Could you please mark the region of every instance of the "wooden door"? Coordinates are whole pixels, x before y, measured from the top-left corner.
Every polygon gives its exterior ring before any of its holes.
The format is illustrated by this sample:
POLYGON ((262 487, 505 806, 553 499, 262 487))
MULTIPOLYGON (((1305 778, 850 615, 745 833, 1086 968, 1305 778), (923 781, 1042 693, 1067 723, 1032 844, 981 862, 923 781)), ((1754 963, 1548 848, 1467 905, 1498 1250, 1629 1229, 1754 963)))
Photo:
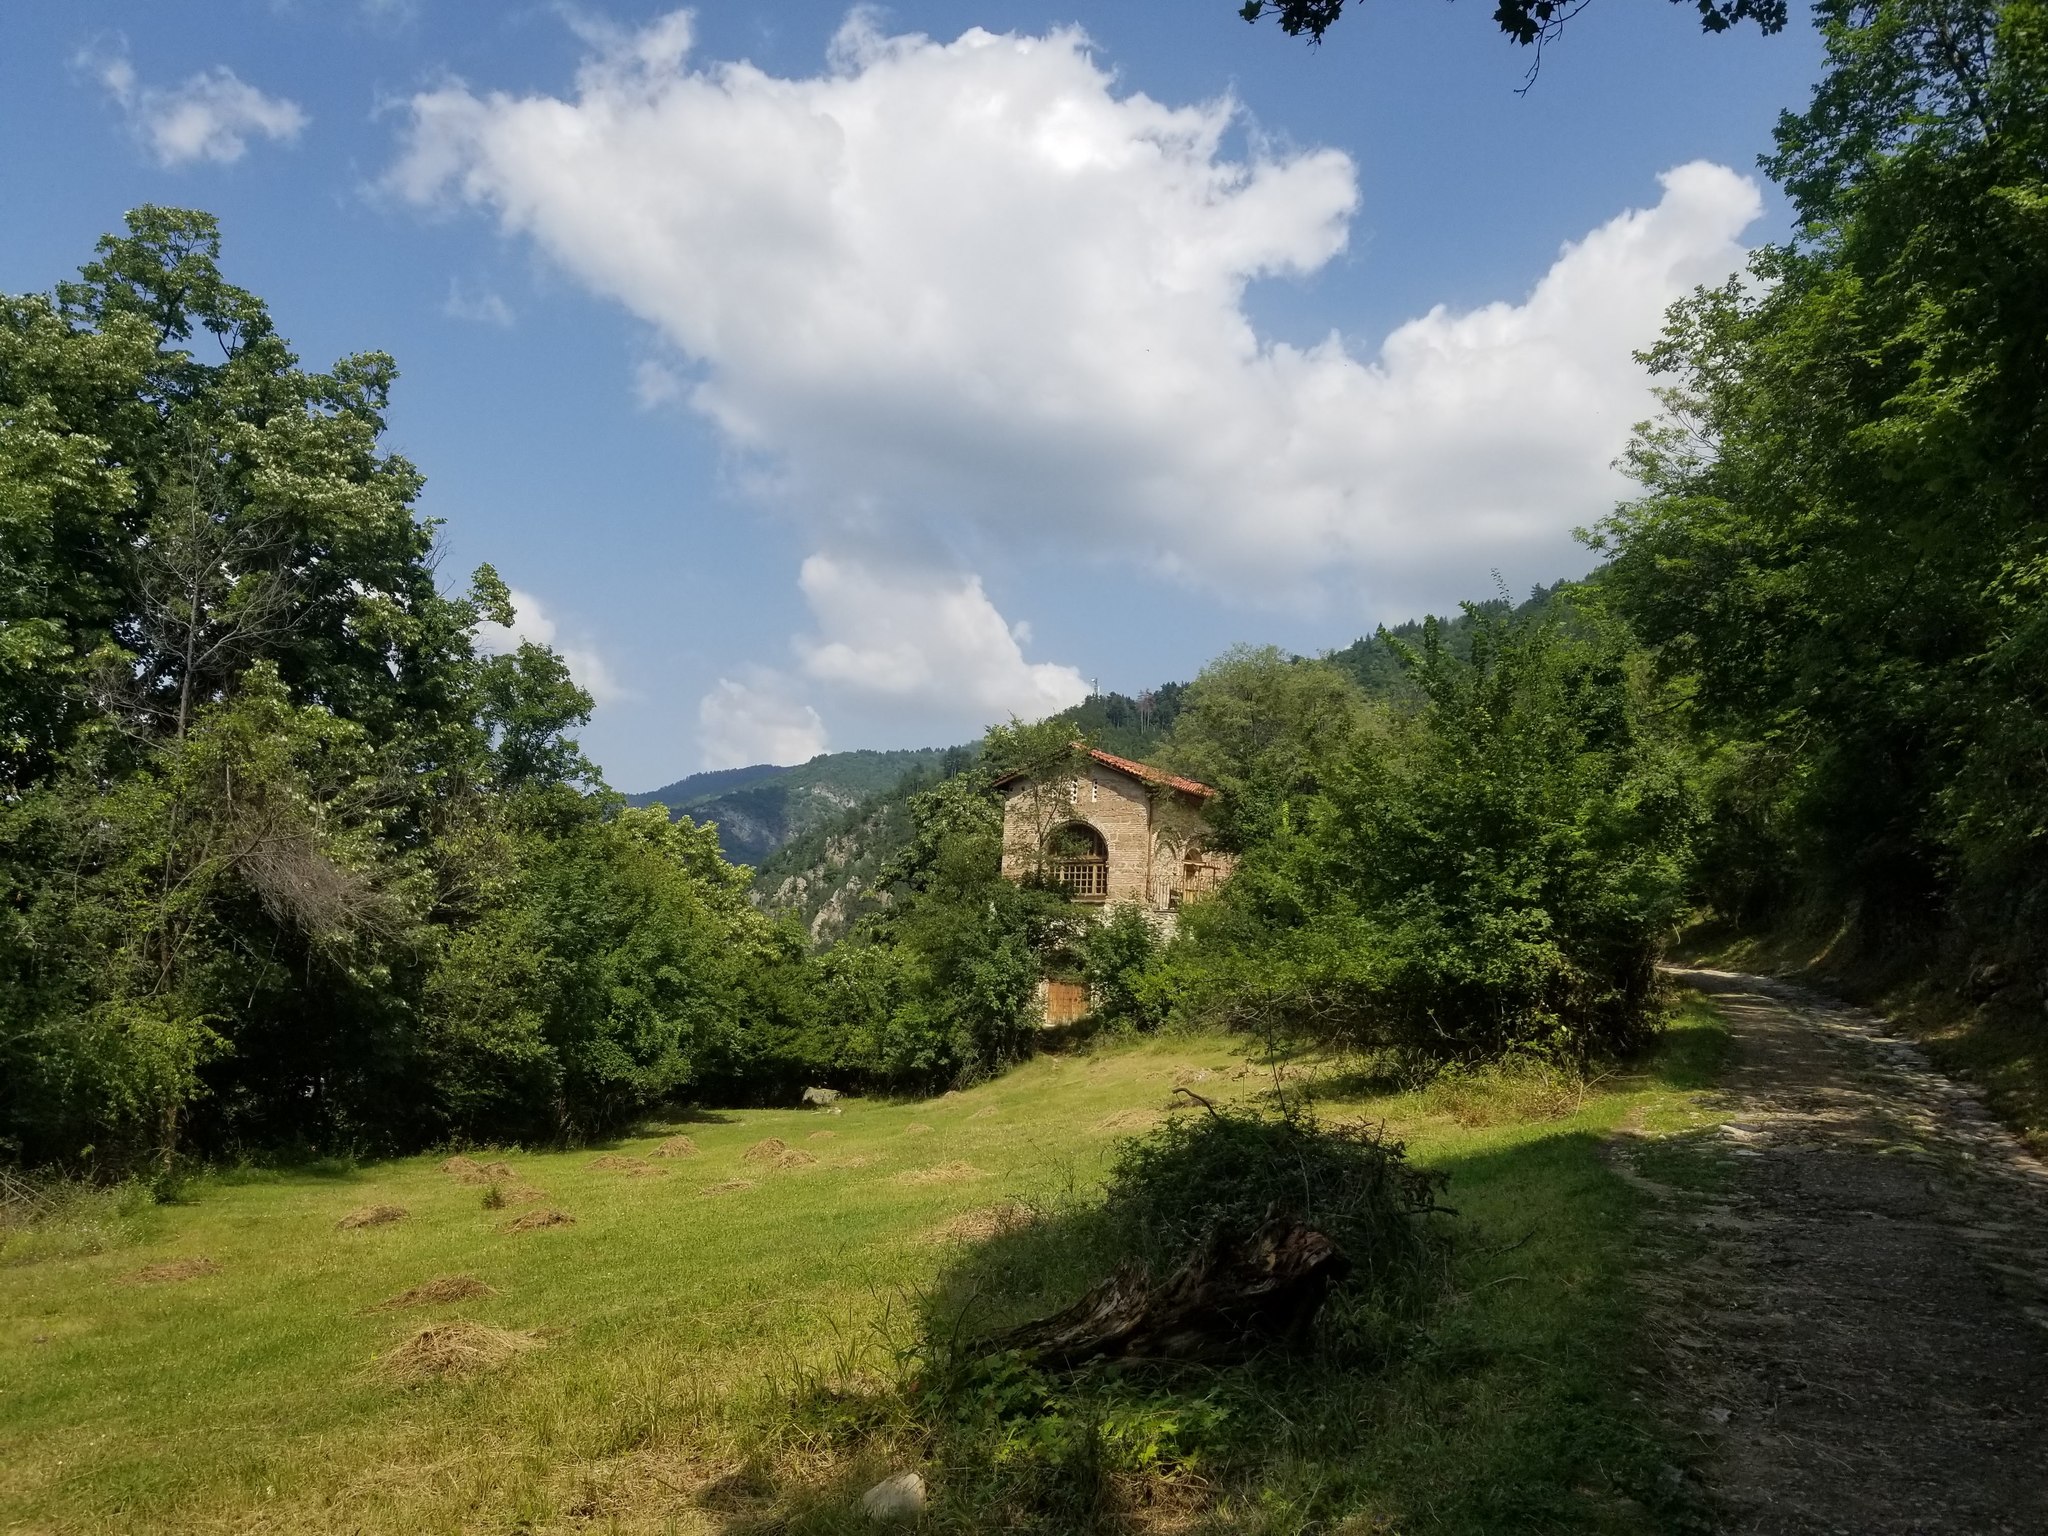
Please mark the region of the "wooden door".
POLYGON ((1045 1021, 1048 1026, 1067 1024, 1083 1017, 1090 1012, 1089 986, 1084 982, 1048 979, 1045 1013, 1045 1021))

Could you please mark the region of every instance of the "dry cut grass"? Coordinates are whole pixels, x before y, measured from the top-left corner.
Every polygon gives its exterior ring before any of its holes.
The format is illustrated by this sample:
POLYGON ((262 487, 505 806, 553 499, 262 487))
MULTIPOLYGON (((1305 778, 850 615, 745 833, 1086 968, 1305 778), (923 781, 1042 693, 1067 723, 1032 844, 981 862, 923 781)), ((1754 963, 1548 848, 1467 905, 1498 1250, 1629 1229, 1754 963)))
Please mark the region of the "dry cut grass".
POLYGON ((510 1233, 522 1233, 574 1225, 575 1218, 559 1209, 550 1208, 527 1213, 505 1224, 501 1230, 510 1233))
POLYGON ((968 1244, 985 1242, 1023 1229, 1037 1218, 1032 1207, 1016 1201, 1008 1201, 992 1206, 968 1211, 924 1233, 926 1241, 939 1244, 956 1243, 968 1244))
POLYGON ((222 1273, 222 1267, 209 1258, 202 1256, 147 1266, 126 1277, 127 1282, 133 1284, 160 1284, 181 1282, 222 1273))
POLYGON ((440 1169, 460 1183, 481 1185, 495 1182, 516 1180, 518 1176, 510 1164, 503 1161, 480 1163, 465 1156, 458 1155, 445 1160, 440 1169))
POLYGON ((385 1374, 401 1381, 415 1382, 471 1375, 500 1366, 520 1354, 543 1346, 541 1338, 533 1332, 502 1329, 458 1319, 425 1326, 380 1358, 380 1366, 385 1374))
POLYGON ((436 1278, 411 1287, 366 1310, 374 1312, 390 1312, 494 1296, 500 1294, 495 1288, 470 1275, 456 1275, 436 1278))
POLYGON ((406 1219, 409 1213, 404 1207, 388 1204, 375 1204, 351 1211, 338 1220, 336 1225, 339 1230, 358 1230, 389 1225, 406 1219))
POLYGON ((905 1185, 920 1186, 972 1181, 988 1177, 986 1172, 963 1161, 955 1160, 929 1167, 909 1170, 896 1176, 896 1181, 905 1185))

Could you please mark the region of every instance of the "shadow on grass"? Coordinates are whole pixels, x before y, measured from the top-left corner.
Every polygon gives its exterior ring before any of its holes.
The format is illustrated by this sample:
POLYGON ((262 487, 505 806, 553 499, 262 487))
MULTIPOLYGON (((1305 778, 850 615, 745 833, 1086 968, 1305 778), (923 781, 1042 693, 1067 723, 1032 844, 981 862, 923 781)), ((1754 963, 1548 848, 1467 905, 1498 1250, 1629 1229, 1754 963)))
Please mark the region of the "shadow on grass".
POLYGON ((1377 1305, 1371 1297, 1333 1301, 1310 1349, 1227 1368, 1093 1366, 1070 1372, 1042 1372, 1015 1354, 977 1352, 971 1342, 1065 1306, 1116 1266, 1120 1242, 1102 1208, 1075 1202, 951 1251, 924 1302, 923 1337, 893 1393, 824 1392, 785 1406, 815 1453, 759 1528, 809 1534, 853 1529, 862 1479, 920 1464, 933 1489, 925 1527, 934 1531, 1119 1532, 1160 1526, 1269 1533, 1366 1530, 1619 1532, 1684 1529, 1698 1516, 1667 1483, 1673 1452, 1629 1390, 1639 1342, 1625 1270, 1638 1195, 1607 1167, 1600 1134, 1561 1127, 1497 1148, 1437 1160, 1457 1209, 1440 1283, 1417 1305, 1377 1305))
POLYGON ((181 1182, 178 1203, 183 1203, 185 1190, 201 1191, 208 1184, 225 1187, 258 1184, 343 1184, 363 1182, 373 1175, 377 1162, 342 1154, 286 1149, 261 1156, 195 1170, 191 1177, 181 1182))
POLYGON ((741 1123, 743 1116, 728 1111, 701 1106, 683 1106, 669 1109, 659 1116, 651 1117, 650 1123, 658 1121, 665 1125, 714 1124, 726 1124, 741 1123))

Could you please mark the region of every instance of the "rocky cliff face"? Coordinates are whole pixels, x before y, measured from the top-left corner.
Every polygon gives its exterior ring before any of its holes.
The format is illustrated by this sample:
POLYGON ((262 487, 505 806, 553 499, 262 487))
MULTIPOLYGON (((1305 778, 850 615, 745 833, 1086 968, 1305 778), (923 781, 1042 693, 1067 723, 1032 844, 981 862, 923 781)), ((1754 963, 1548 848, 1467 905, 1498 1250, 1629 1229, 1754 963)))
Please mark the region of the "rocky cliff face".
POLYGON ((890 794, 869 801, 799 847, 793 845, 768 863, 757 878, 754 898, 765 910, 795 913, 804 924, 814 945, 825 948, 842 937, 861 916, 889 905, 890 893, 876 885, 879 867, 908 840, 909 824, 904 795, 890 794))

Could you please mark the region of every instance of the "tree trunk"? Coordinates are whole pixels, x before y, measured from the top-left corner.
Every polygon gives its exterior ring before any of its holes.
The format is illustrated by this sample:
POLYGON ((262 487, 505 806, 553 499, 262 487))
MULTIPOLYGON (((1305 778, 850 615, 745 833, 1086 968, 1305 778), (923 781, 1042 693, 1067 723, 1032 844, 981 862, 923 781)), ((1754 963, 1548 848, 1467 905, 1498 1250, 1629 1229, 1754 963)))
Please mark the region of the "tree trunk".
POLYGON ((1076 1366, 1093 1359, 1231 1362, 1273 1347, 1299 1347, 1332 1286, 1351 1270, 1350 1261, 1326 1235, 1290 1218, 1274 1218, 1243 1240, 1215 1234, 1162 1283, 1154 1286, 1142 1268, 1128 1263, 1061 1313, 1017 1327, 987 1342, 990 1349, 1021 1349, 1049 1367, 1076 1366))

